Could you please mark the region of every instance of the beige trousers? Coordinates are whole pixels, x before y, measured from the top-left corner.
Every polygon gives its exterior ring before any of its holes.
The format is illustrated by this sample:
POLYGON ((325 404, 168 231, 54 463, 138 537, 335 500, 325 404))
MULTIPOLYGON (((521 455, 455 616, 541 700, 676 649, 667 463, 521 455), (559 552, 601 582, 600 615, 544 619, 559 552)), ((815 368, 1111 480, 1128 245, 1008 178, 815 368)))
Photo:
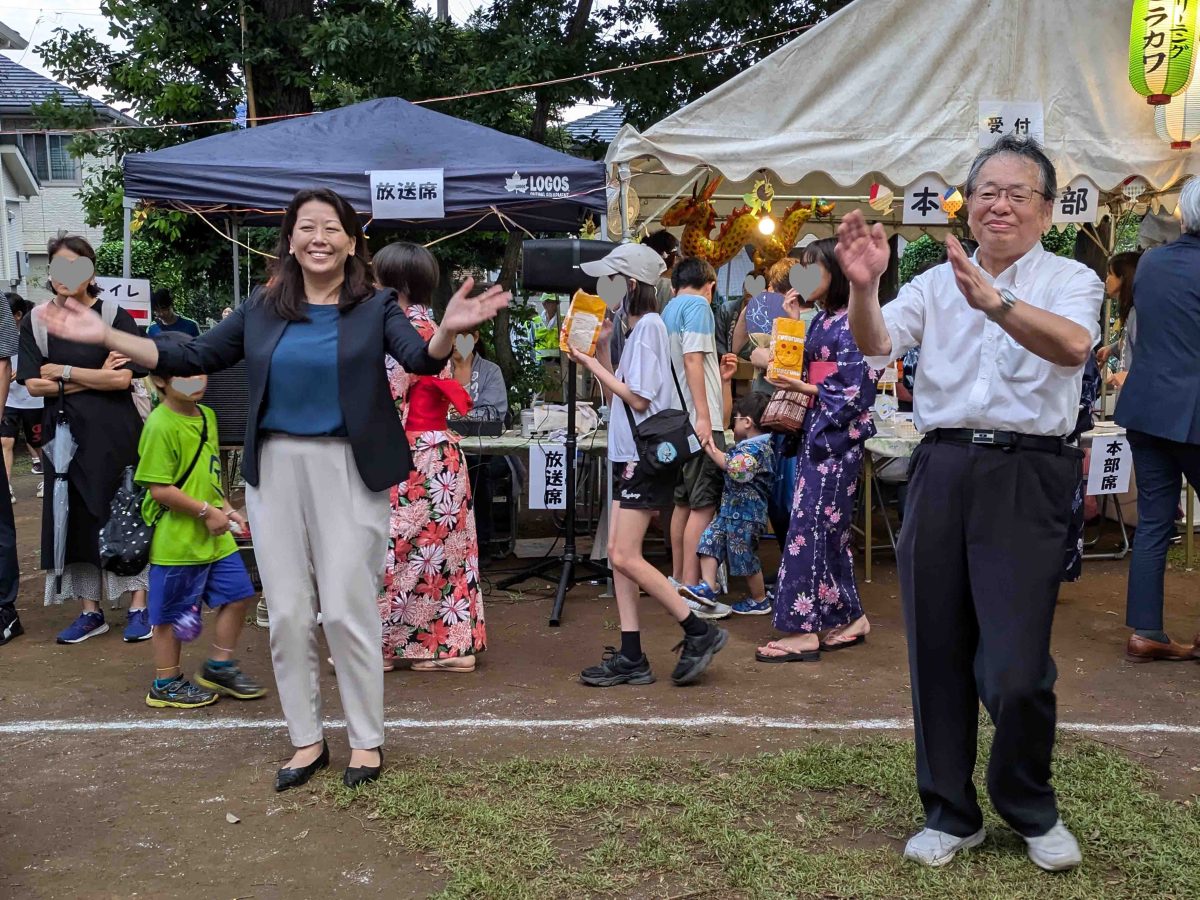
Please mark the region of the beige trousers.
POLYGON ((389 492, 371 492, 362 481, 347 440, 335 438, 312 438, 272 435, 261 446, 259 487, 248 487, 246 499, 257 562, 269 610, 271 654, 280 701, 293 746, 304 747, 323 740, 317 614, 321 610, 325 637, 336 666, 338 686, 352 749, 371 749, 383 745, 384 731, 382 636, 377 602, 386 552, 390 511, 389 492))

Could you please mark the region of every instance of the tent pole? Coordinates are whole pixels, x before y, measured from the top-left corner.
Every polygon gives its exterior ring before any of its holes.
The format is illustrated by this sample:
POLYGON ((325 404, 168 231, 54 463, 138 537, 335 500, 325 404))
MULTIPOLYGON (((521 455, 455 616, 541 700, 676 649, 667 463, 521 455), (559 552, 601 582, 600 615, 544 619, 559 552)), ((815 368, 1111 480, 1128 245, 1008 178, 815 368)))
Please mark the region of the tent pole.
POLYGON ((122 273, 122 277, 126 279, 131 278, 131 242, 132 238, 131 219, 132 209, 137 200, 125 196, 122 200, 123 228, 122 273))
POLYGON ((646 226, 658 219, 661 214, 669 208, 674 201, 686 191, 698 180, 700 176, 709 172, 711 170, 701 169, 686 182, 672 195, 651 215, 645 220, 644 225, 646 226))
POLYGON ((232 244, 233 282, 233 305, 235 309, 241 303, 241 280, 239 251, 236 216, 231 215, 228 226, 232 244))
POLYGON ((618 166, 620 215, 621 227, 621 243, 628 242, 630 238, 630 223, 628 219, 628 191, 630 176, 630 168, 626 165, 618 166))

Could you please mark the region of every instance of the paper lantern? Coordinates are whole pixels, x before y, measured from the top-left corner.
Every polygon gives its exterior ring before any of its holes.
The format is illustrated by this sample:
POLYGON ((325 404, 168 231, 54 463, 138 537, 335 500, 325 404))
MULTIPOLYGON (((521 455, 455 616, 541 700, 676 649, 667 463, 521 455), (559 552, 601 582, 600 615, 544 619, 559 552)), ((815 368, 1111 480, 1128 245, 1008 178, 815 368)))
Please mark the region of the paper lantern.
POLYGON ((1198 3, 1194 0, 1134 0, 1129 49, 1129 77, 1132 87, 1152 105, 1168 104, 1173 96, 1185 90, 1191 81, 1198 3))
POLYGON ((1172 149, 1188 150, 1194 141, 1200 140, 1200 81, 1194 79, 1192 83, 1186 91, 1172 99, 1171 104, 1155 106, 1155 126, 1159 137, 1170 144, 1172 149))

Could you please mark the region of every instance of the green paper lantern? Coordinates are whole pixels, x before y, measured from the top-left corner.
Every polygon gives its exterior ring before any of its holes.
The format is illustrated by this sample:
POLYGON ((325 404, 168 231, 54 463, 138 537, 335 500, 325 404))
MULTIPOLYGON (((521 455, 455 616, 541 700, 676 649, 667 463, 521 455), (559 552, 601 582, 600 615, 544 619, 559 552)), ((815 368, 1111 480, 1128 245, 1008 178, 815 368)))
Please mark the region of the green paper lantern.
POLYGON ((1152 105, 1168 104, 1173 96, 1185 90, 1191 82, 1199 0, 1134 0, 1133 7, 1129 51, 1129 77, 1132 87, 1152 105))

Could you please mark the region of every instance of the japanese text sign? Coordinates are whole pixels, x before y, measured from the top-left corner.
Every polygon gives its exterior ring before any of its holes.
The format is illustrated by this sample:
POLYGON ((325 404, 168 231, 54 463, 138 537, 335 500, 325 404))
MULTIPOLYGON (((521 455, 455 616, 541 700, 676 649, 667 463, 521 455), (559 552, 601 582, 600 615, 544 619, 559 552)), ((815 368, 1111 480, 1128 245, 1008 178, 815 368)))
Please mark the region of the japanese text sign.
POLYGON ((1104 437, 1098 436, 1093 440, 1087 488, 1088 495, 1121 494, 1128 490, 1132 463, 1132 456, 1128 440, 1124 437, 1104 437))
POLYGON ((383 220, 439 219, 444 217, 444 169, 418 169, 411 170, 369 171, 373 218, 383 220))
POLYGON ((129 279, 114 277, 97 276, 95 280, 102 291, 101 297, 106 300, 115 301, 130 313, 136 324, 146 326, 151 325, 151 287, 148 279, 129 279))
POLYGON ((1099 206, 1099 190, 1095 183, 1085 176, 1079 176, 1061 190, 1054 203, 1053 222, 1057 224, 1071 223, 1094 224, 1099 206))
POLYGON ((949 188, 942 179, 935 175, 926 175, 906 188, 903 210, 903 224, 922 225, 946 225, 949 219, 941 204, 941 198, 949 188))
POLYGON ((566 478, 569 477, 565 445, 560 444, 532 444, 529 449, 529 488, 528 509, 565 509, 566 478))
POLYGON ((989 101, 979 101, 979 114, 978 145, 982 149, 992 146, 1002 135, 1012 134, 1018 137, 1035 139, 1041 145, 1045 144, 1043 104, 1039 101, 1023 102, 989 101))

